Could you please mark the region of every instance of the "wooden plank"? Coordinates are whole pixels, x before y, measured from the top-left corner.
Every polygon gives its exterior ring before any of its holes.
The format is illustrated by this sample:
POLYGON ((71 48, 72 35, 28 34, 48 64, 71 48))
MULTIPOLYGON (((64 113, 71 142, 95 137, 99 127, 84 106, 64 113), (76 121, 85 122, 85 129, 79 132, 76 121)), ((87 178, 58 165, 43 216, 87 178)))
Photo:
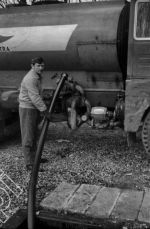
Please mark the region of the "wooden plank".
POLYGON ((98 218, 108 218, 110 215, 113 209, 120 194, 120 189, 115 188, 111 188, 103 187, 98 193, 95 199, 88 209, 86 213, 86 215, 90 215, 91 217, 98 218))
POLYGON ((54 191, 41 202, 40 206, 44 208, 46 208, 53 211, 53 210, 57 210, 58 211, 62 210, 64 205, 66 205, 66 202, 69 201, 69 200, 74 193, 79 187, 81 185, 76 185, 65 183, 67 182, 62 182, 54 191))
POLYGON ((121 194, 117 201, 116 206, 115 206, 113 211, 112 212, 112 216, 121 220, 133 220, 137 219, 137 216, 142 202, 143 196, 143 191, 125 190, 121 193, 121 194))
POLYGON ((92 185, 82 184, 79 189, 78 189, 74 195, 66 205, 64 210, 72 213, 80 213, 84 214, 89 205, 90 205, 98 192, 101 187, 100 186, 92 185))
POLYGON ((146 191, 144 197, 141 207, 138 218, 139 221, 147 223, 150 223, 150 189, 146 191))

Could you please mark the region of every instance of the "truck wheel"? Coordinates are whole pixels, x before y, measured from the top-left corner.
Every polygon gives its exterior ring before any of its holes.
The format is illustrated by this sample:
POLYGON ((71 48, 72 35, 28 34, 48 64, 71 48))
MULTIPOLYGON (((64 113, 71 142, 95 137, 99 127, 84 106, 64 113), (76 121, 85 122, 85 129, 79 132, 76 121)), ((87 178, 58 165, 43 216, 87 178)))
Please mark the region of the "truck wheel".
POLYGON ((146 117, 143 124, 142 133, 142 142, 145 150, 148 155, 150 155, 150 112, 149 112, 146 117))

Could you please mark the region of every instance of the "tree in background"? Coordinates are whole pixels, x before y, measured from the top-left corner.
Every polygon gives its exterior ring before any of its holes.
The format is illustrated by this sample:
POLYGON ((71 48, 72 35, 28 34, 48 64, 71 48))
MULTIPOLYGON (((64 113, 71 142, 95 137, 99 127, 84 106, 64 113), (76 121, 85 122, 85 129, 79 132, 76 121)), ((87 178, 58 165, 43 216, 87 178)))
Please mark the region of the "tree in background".
POLYGON ((0 8, 4 8, 12 6, 18 6, 18 5, 22 6, 27 5, 27 1, 25 0, 0 0, 0 8))
POLYGON ((4 8, 9 4, 8 1, 9 0, 0 0, 0 8, 4 8))
MULTIPOLYGON (((55 3, 53 2, 58 1, 68 3, 76 3, 89 2, 104 1, 111 1, 109 0, 0 0, 0 8, 4 8, 14 6, 18 6, 33 5, 39 5, 40 3, 44 3, 44 2, 48 4, 49 3, 55 3)), ((129 1, 131 0, 127 0, 125 1, 129 1)))

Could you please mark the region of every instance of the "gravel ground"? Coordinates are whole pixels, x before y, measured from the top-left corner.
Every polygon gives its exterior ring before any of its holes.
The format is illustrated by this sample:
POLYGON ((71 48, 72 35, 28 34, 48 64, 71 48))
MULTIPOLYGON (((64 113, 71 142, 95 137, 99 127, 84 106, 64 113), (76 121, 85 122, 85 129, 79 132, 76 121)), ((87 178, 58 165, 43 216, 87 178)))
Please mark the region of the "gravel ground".
MULTIPOLYGON (((144 190, 150 188, 150 165, 145 156, 145 153, 140 138, 134 147, 130 150, 127 146, 126 135, 121 129, 110 130, 94 129, 87 125, 83 125, 79 130, 74 132, 70 131, 65 123, 61 123, 57 124, 50 124, 43 152, 43 158, 48 159, 48 163, 42 165, 46 172, 40 172, 37 187, 37 204, 63 181, 75 184, 83 183, 90 184, 101 185, 109 187, 128 188, 136 190, 144 190)), ((29 174, 26 172, 23 157, 21 150, 21 142, 19 134, 18 135, 11 137, 0 144, 0 158, 1 162, 0 169, 4 171, 14 182, 20 186, 23 191, 21 195, 17 198, 7 190, 11 198, 11 203, 6 212, 10 217, 19 207, 25 208, 27 204, 27 190, 29 179, 29 174)), ((1 189, 3 185, 0 180, 1 189)))

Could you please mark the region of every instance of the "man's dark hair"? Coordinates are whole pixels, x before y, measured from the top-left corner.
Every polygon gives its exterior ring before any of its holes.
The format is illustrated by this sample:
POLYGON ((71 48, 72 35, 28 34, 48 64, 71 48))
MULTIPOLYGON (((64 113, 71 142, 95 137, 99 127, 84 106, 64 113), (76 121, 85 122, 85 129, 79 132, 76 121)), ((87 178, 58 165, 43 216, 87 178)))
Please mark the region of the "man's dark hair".
POLYGON ((40 64, 44 63, 44 61, 42 57, 35 57, 37 58, 33 58, 31 61, 31 65, 32 63, 33 65, 37 63, 40 64))

